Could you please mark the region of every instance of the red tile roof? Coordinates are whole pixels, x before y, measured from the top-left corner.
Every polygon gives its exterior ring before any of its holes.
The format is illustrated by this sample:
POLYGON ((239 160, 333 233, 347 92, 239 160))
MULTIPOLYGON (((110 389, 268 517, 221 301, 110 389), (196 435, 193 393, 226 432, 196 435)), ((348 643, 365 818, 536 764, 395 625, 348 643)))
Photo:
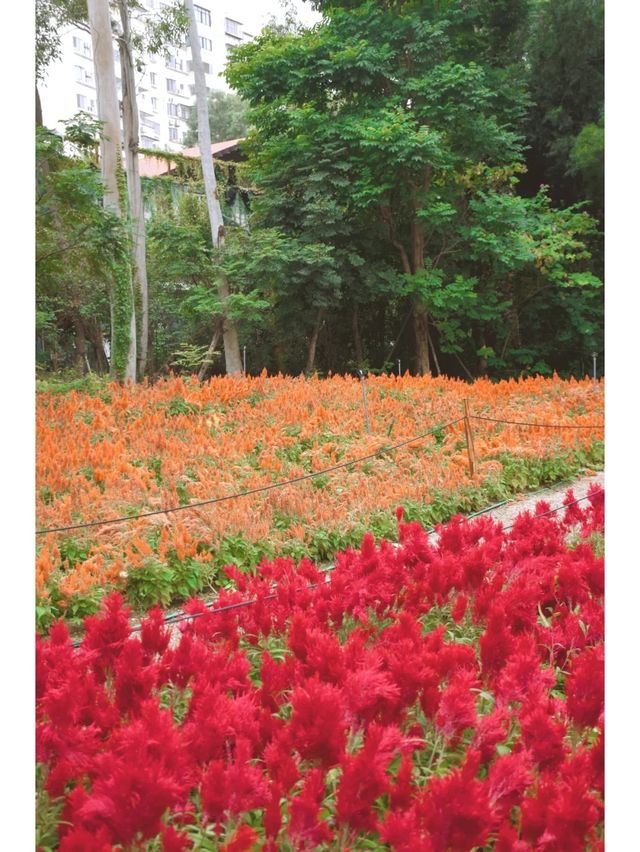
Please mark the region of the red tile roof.
MULTIPOLYGON (((157 157, 146 154, 140 154, 139 159, 140 176, 145 177, 154 177, 169 173, 175 166, 170 159, 157 157)), ((241 142, 243 138, 212 143, 211 148, 211 153, 213 157, 231 150, 241 142)), ((200 150, 198 146, 186 148, 177 153, 181 156, 191 158, 199 158, 200 154, 200 150)))

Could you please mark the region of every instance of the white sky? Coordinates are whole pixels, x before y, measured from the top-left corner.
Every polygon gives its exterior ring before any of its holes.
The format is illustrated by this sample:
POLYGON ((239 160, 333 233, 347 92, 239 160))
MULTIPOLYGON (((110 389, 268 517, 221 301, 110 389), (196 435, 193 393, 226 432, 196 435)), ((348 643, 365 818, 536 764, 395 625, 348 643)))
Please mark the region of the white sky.
MULTIPOLYGON (((284 13, 279 0, 234 0, 234 2, 225 6, 225 14, 232 14, 244 24, 248 31, 256 35, 269 18, 273 16, 280 20, 284 20, 284 13)), ((320 20, 320 15, 312 9, 309 3, 302 0, 292 0, 297 12, 298 18, 306 25, 312 25, 320 20)))

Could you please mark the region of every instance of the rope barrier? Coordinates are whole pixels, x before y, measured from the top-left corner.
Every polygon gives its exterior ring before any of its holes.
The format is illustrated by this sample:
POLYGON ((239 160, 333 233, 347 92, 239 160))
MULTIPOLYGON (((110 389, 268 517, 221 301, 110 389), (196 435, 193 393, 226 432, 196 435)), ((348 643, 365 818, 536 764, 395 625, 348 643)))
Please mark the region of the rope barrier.
MULTIPOLYGON (((208 611, 190 614, 181 611, 164 619, 164 625, 171 626, 189 620, 194 620, 204 615, 221 613, 254 605, 260 601, 274 600, 277 596, 277 591, 264 597, 235 602, 215 609, 216 600, 205 605, 208 611)), ((541 513, 533 515, 536 519, 550 515, 603 493, 605 489, 598 490, 541 513)), ((504 505, 505 501, 496 504, 460 520, 456 524, 461 524, 483 513, 490 511, 497 506, 504 505)), ((311 583, 304 587, 294 590, 295 593, 312 589, 318 586, 318 583, 311 583)), ((138 624, 131 627, 132 634, 138 632, 142 629, 142 625, 138 624)), ((337 567, 333 565, 321 570, 329 574, 337 567)), ((513 528, 515 522, 502 528, 503 533, 513 528)), ((82 640, 72 642, 74 648, 81 646, 82 640)), ((428 534, 436 533, 436 528, 427 529, 428 534)))
POLYGON ((188 504, 140 513, 136 515, 122 516, 109 519, 36 530, 36 535, 41 535, 120 523, 149 517, 197 508, 272 490, 310 479, 352 466, 361 462, 373 459, 383 454, 423 439, 448 427, 461 422, 464 418, 457 419, 437 426, 425 433, 405 440, 393 445, 382 447, 372 453, 334 465, 330 467, 286 480, 235 493, 188 504))
POLYGON ((505 420, 472 414, 469 416, 473 419, 497 423, 501 423, 510 425, 525 426, 543 428, 558 428, 581 429, 604 429, 604 424, 591 425, 577 424, 557 424, 541 423, 505 420))

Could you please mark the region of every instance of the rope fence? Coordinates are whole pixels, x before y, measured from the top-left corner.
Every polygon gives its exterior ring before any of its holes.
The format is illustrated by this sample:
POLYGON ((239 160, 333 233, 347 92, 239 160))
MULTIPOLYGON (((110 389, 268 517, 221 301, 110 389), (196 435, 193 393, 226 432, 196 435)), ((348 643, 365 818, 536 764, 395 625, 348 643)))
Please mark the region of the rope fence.
POLYGON ((469 415, 472 419, 496 423, 526 427, 565 429, 604 429, 604 424, 587 425, 585 424, 568 424, 546 423, 540 423, 519 421, 505 420, 479 415, 469 415))
POLYGON ((402 441, 394 445, 382 447, 372 453, 316 471, 286 480, 246 490, 201 501, 168 508, 149 511, 135 515, 123 516, 109 519, 58 527, 41 529, 36 531, 36 535, 40 535, 136 520, 142 518, 197 508, 239 498, 276 489, 324 475, 373 459, 391 451, 421 440, 446 428, 462 421, 462 417, 447 423, 439 425, 425 433, 402 441))
MULTIPOLYGON (((215 607, 216 600, 205 604, 207 612, 189 613, 181 611, 165 617, 163 621, 165 626, 173 626, 182 622, 194 620, 204 615, 224 613, 254 605, 260 602, 268 601, 276 599, 278 595, 277 590, 265 596, 235 602, 219 607, 215 607)), ((603 489, 598 489, 584 496, 570 501, 548 510, 534 515, 536 519, 554 514, 559 511, 566 510, 571 506, 605 493, 603 489)), ((457 521, 456 525, 465 523, 480 515, 485 514, 509 501, 504 501, 474 513, 457 521)), ((320 584, 316 582, 308 584, 298 589, 291 590, 295 594, 315 588, 320 584)), ((321 569, 328 577, 325 582, 329 582, 329 576, 336 566, 331 565, 321 569)), ((132 625, 131 632, 136 633, 142 629, 142 624, 132 625)), ((501 531, 505 532, 514 527, 514 522, 503 527, 501 531)), ((80 647, 82 639, 72 642, 74 648, 80 647)), ((433 527, 426 531, 430 534, 437 532, 437 528, 433 527)))
POLYGON ((471 421, 476 420, 525 427, 563 429, 604 429, 604 424, 593 425, 575 424, 541 423, 506 420, 470 413, 468 400, 464 400, 463 413, 461 417, 437 426, 426 432, 391 445, 384 446, 373 452, 329 467, 285 480, 188 504, 147 511, 132 515, 121 516, 100 520, 39 529, 35 531, 36 536, 58 533, 128 522, 149 517, 189 510, 270 491, 325 475, 371 460, 405 446, 422 440, 464 421, 466 442, 469 459, 469 472, 472 477, 476 470, 476 461, 471 421))

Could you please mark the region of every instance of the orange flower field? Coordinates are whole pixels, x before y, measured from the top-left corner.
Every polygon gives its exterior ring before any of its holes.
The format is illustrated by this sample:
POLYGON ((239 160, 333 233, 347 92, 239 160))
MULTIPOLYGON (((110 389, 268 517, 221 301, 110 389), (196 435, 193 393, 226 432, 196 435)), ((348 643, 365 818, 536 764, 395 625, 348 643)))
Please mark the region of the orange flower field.
POLYGON ((401 504, 422 521, 435 522, 456 511, 470 511, 525 487, 565 479, 579 470, 602 464, 604 382, 536 378, 498 382, 403 376, 368 377, 366 384, 371 433, 366 432, 360 380, 349 377, 291 378, 262 376, 251 378, 216 377, 202 386, 194 379, 171 378, 153 385, 107 386, 95 393, 37 394, 37 595, 42 606, 57 614, 87 597, 94 603, 105 588, 118 588, 142 605, 157 599, 165 604, 219 585, 220 569, 227 560, 252 568, 263 555, 310 555, 321 559, 361 536, 366 527, 381 535, 394 529, 393 509, 401 504), (220 497, 300 476, 367 455, 429 432, 424 438, 337 471, 264 492, 206 506, 117 523, 108 520, 220 497), (462 410, 465 398, 469 403, 477 463, 476 475, 470 479, 462 410), (105 520, 105 524, 46 534, 41 530, 105 520), (486 421, 480 417, 540 424, 526 427, 486 421), (564 424, 575 428, 550 428, 550 424, 564 424))

